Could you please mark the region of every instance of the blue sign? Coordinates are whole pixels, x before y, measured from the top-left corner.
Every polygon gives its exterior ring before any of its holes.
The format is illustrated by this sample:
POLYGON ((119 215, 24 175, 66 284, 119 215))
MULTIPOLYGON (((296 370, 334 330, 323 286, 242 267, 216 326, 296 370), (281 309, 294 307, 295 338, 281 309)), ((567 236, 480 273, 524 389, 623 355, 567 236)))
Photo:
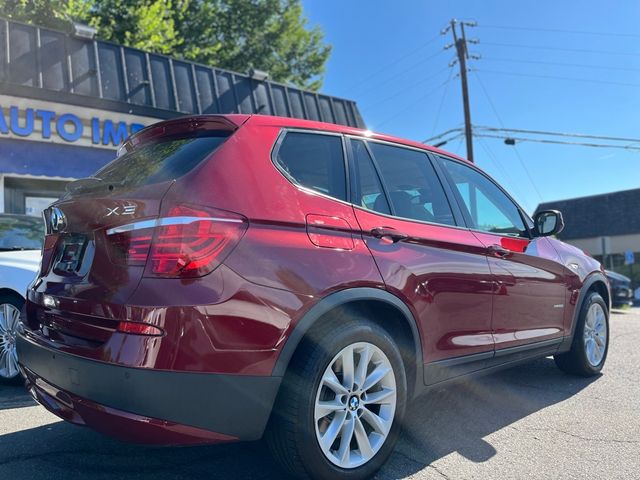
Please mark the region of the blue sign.
POLYGON ((635 263, 634 251, 625 251, 625 265, 630 265, 635 263))
MULTIPOLYGON (((27 108, 22 111, 17 106, 10 106, 8 119, 3 108, 0 108, 0 134, 13 134, 20 137, 31 137, 38 135, 43 139, 50 139, 54 130, 58 137, 69 143, 75 142, 82 138, 85 127, 80 117, 75 114, 65 112, 59 113, 50 110, 27 108), (34 128, 35 121, 40 121, 42 126, 39 133, 34 128)), ((94 116, 90 121, 90 132, 91 142, 96 145, 111 146, 115 147, 119 145, 130 135, 145 127, 138 123, 115 122, 111 120, 101 120, 94 116)))

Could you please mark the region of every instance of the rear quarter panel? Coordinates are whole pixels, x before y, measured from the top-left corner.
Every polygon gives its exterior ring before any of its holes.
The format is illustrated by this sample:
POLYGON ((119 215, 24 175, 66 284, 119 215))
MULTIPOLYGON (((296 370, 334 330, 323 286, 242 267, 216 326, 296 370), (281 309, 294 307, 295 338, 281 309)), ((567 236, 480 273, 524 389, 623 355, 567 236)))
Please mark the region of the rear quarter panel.
POLYGON ((358 225, 351 205, 294 185, 276 168, 271 159, 272 150, 283 127, 276 125, 260 125, 250 119, 221 147, 213 158, 204 165, 190 181, 177 183, 164 200, 170 204, 192 198, 194 202, 242 214, 249 219, 249 228, 239 244, 224 262, 226 266, 253 283, 315 297, 324 296, 333 291, 354 286, 371 286, 383 288, 383 283, 375 263, 357 230, 358 225), (352 230, 332 232, 339 237, 352 237, 353 249, 328 248, 315 245, 307 234, 306 215, 320 215, 342 218, 352 230))

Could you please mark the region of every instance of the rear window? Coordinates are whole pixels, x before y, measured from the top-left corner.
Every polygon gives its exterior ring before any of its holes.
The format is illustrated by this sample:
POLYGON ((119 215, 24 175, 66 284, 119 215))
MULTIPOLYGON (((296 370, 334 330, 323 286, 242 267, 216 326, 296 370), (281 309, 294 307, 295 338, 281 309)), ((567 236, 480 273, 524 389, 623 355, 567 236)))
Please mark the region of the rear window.
POLYGON ((281 143, 275 160, 277 164, 292 180, 300 185, 339 199, 346 201, 346 180, 345 165, 342 146, 342 140, 340 136, 311 133, 289 132, 281 143))
POLYGON ((207 131, 206 135, 192 136, 165 137, 152 140, 139 146, 116 159, 97 172, 94 176, 106 182, 120 186, 138 186, 163 182, 177 178, 189 172, 206 158, 226 140, 231 133, 226 131, 215 132, 207 131))

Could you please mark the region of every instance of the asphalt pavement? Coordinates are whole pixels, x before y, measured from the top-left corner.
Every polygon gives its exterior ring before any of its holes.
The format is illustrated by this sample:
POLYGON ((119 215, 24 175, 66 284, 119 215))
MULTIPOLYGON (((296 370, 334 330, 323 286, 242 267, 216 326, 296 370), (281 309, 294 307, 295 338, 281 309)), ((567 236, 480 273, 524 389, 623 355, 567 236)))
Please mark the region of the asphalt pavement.
MULTIPOLYGON (((526 479, 640 478, 640 309, 612 315, 610 353, 602 375, 589 379, 573 377, 560 372, 550 357, 468 382, 434 391, 417 401, 408 412, 405 429, 395 452, 377 478, 456 479, 526 479)), ((283 478, 262 442, 217 446, 180 448, 151 448, 117 442, 88 429, 63 422, 34 403, 21 387, 0 386, 0 478, 13 480, 64 479, 213 479, 217 478, 252 479, 283 478)))

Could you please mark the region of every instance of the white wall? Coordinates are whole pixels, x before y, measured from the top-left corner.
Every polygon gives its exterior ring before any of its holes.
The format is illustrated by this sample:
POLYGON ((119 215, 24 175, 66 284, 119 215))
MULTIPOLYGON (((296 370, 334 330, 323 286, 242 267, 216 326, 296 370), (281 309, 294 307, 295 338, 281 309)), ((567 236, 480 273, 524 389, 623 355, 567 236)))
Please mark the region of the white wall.
MULTIPOLYGON (((609 236, 609 249, 608 254, 622 254, 626 251, 640 252, 640 233, 628 235, 609 236)), ((592 255, 602 255, 602 241, 601 237, 594 237, 596 238, 574 239, 565 241, 587 252, 592 255)))

